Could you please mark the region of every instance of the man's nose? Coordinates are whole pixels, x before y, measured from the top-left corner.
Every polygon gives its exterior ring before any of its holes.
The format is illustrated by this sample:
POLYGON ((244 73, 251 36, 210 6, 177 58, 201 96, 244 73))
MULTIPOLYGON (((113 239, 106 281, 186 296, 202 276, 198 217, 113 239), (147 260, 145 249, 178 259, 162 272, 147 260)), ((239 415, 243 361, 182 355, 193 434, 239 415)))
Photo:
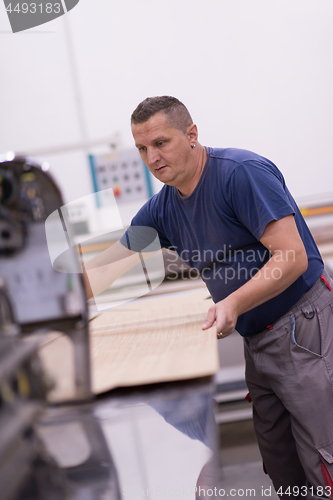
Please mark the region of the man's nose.
POLYGON ((157 149, 155 148, 148 148, 147 153, 147 155, 148 163, 152 165, 160 158, 159 153, 157 149))

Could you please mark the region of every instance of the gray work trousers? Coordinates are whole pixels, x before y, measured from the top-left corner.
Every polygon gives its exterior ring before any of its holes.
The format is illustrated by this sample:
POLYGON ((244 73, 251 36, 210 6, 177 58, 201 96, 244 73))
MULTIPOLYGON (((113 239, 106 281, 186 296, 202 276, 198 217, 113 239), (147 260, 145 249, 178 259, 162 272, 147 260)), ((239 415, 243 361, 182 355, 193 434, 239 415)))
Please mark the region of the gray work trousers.
POLYGON ((310 290, 282 317, 268 329, 245 339, 246 379, 253 406, 254 425, 264 465, 280 498, 318 499, 333 498, 333 280, 324 272, 324 280, 319 278, 310 290))

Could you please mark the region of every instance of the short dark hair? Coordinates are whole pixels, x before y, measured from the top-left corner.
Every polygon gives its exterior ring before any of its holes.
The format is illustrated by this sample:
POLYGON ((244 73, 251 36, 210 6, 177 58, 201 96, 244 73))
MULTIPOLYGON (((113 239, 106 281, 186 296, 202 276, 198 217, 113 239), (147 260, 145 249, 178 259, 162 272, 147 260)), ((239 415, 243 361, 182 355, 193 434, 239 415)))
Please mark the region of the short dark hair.
POLYGON ((147 98, 139 104, 132 114, 131 119, 131 124, 134 125, 144 123, 157 113, 162 112, 166 115, 171 126, 185 133, 187 129, 193 122, 190 114, 184 104, 174 97, 168 96, 158 96, 147 98))

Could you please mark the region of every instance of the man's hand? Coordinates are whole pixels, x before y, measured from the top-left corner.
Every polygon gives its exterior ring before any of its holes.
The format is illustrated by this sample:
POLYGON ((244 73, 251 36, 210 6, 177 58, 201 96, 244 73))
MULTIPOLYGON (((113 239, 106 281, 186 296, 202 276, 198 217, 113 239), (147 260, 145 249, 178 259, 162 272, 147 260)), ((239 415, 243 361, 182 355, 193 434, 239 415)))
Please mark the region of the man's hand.
POLYGON ((231 300, 227 296, 227 298, 214 304, 209 310, 207 315, 206 320, 202 328, 204 330, 206 330, 213 326, 213 325, 216 320, 216 328, 217 334, 221 333, 223 334, 223 338, 231 334, 235 330, 238 314, 233 305, 231 300))

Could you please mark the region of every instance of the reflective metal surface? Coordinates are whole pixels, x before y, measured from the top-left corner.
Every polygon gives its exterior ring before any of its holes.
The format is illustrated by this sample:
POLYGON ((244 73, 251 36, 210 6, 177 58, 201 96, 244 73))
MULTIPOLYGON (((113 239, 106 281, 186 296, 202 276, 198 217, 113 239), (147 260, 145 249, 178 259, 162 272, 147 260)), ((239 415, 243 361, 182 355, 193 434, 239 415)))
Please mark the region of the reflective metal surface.
POLYGON ((164 384, 139 389, 116 391, 86 406, 68 406, 49 409, 40 423, 38 432, 50 454, 65 473, 71 494, 70 500, 98 500, 145 497, 167 497, 174 496, 194 499, 199 496, 199 487, 206 489, 216 487, 217 481, 216 447, 218 443, 213 412, 212 399, 213 385, 210 379, 202 379, 190 383, 164 384))

